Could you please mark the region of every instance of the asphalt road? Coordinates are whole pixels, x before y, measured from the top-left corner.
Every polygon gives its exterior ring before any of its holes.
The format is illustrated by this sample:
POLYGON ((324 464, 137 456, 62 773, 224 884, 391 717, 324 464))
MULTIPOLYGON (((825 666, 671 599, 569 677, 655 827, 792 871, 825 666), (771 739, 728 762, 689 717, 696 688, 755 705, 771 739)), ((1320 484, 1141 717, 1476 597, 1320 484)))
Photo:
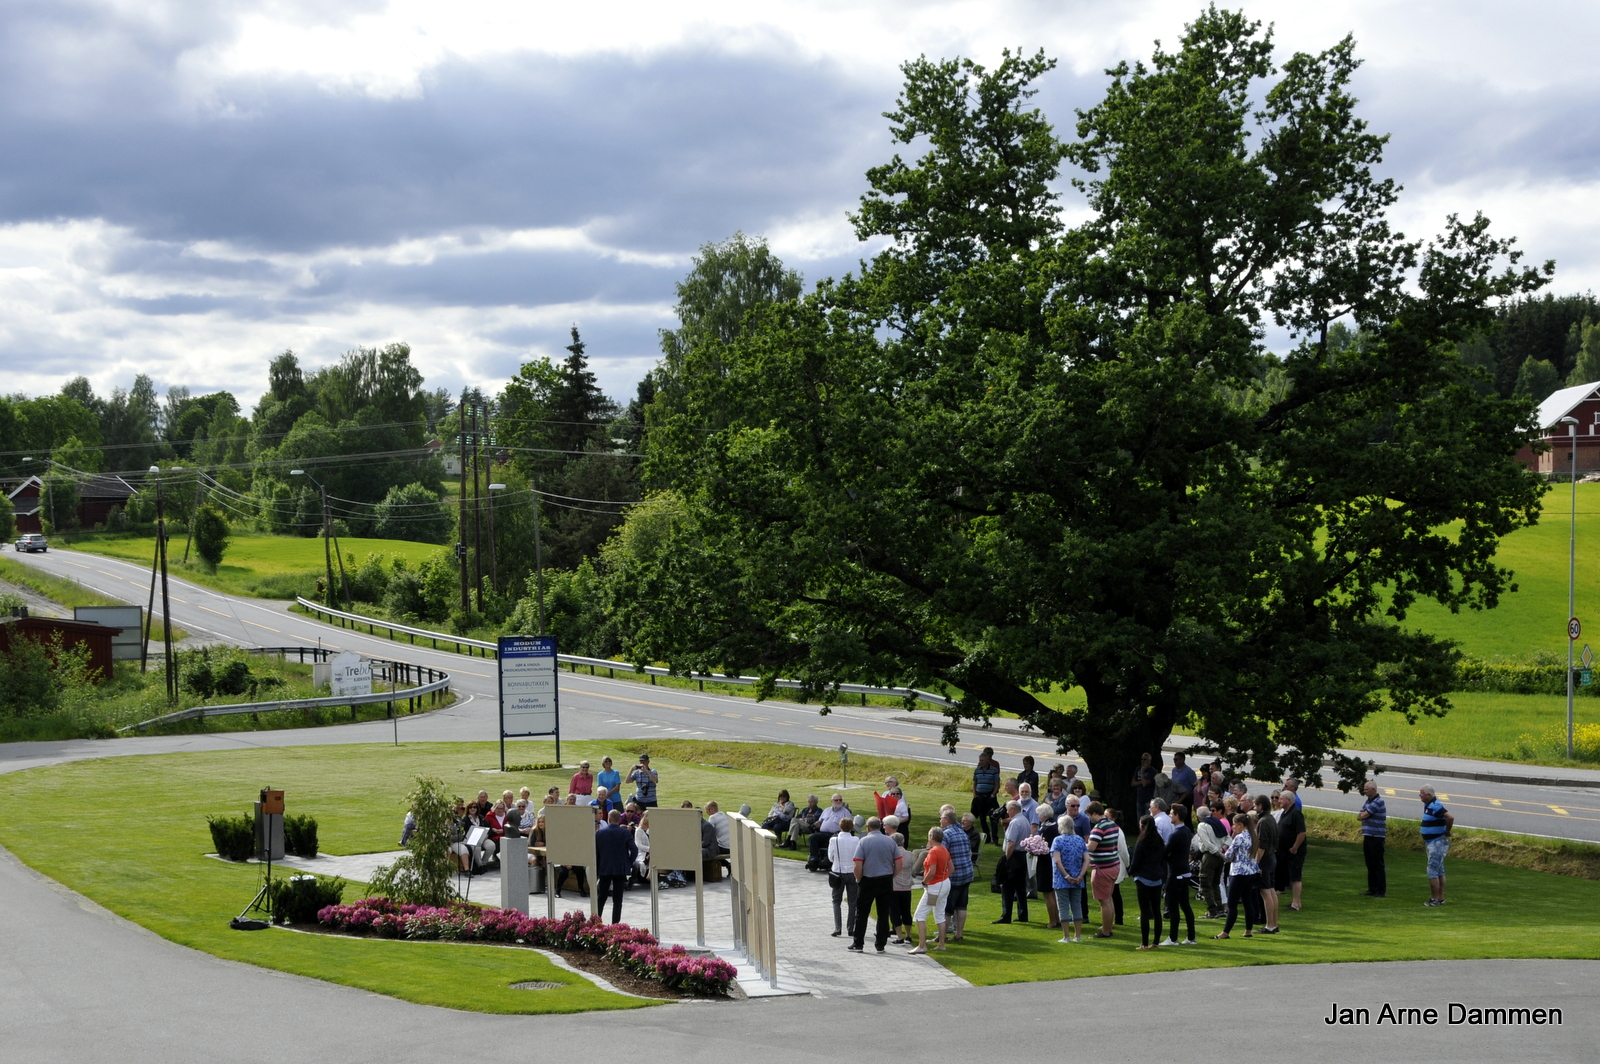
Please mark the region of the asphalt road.
POLYGON ((766 1062, 1038 1060, 1067 1055, 1093 1060, 1160 1060, 1182 1051, 1236 1064, 1289 1060, 1436 1061, 1454 1064, 1591 1060, 1600 1030, 1600 1013, 1591 1007, 1600 962, 1470 961, 1220 969, 909 994, 668 1005, 632 1012, 520 1017, 457 1013, 216 958, 163 940, 26 868, 0 849, 0 1042, 8 1060, 45 1064, 324 1061, 400 1064, 456 1059, 584 1059, 617 1055, 667 1064, 746 1060, 754 1051, 766 1062), (1450 1002, 1472 1007, 1561 1009, 1561 1025, 1488 1027, 1448 1024, 1450 1002), (1439 1012, 1435 1024, 1331 1026, 1323 1022, 1334 1002, 1380 1016, 1383 1005, 1439 1012))
MULTIPOLYGON (((968 727, 954 756, 939 744, 941 717, 927 712, 927 724, 901 710, 840 706, 824 717, 815 707, 775 701, 761 702, 565 671, 561 678, 562 732, 566 739, 668 737, 774 741, 824 748, 847 744, 852 752, 971 763, 980 748, 989 744, 1008 768, 1030 753, 1043 765, 1073 759, 1057 754, 1054 742, 999 725, 990 731, 968 727)), ((447 709, 399 721, 401 741, 492 741, 497 737, 495 662, 327 625, 289 612, 287 602, 231 597, 180 579, 170 580, 173 621, 196 637, 251 646, 321 645, 437 666, 451 672, 461 701, 447 709)), ((1460 825, 1600 842, 1600 790, 1454 780, 1410 769, 1389 771, 1380 778, 1394 816, 1416 818, 1421 808, 1415 792, 1425 782, 1433 782, 1460 825)), ((0 771, 77 758, 164 751, 311 744, 390 741, 393 733, 388 721, 317 729, 55 743, 6 744, 0 751, 0 771)), ((149 591, 149 569, 86 553, 53 549, 46 554, 12 555, 20 561, 74 580, 105 595, 143 604, 149 591)), ((1307 806, 1354 812, 1358 797, 1327 789, 1302 793, 1307 806)), ((1434 758, 1409 760, 1425 766, 1434 758)), ((508 759, 519 761, 513 745, 508 759)))

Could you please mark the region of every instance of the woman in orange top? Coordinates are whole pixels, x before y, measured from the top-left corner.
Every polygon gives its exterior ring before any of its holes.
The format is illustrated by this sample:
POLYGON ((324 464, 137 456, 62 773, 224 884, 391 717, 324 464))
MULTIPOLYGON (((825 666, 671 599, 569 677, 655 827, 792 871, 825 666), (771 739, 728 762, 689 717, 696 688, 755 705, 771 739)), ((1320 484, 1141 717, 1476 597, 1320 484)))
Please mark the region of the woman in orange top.
POLYGON ((946 933, 945 904, 951 885, 952 862, 949 852, 944 846, 944 830, 936 826, 928 832, 928 847, 923 864, 924 890, 913 919, 918 931, 918 944, 908 952, 915 954, 924 954, 928 951, 926 943, 927 918, 930 913, 937 928, 936 948, 942 951, 946 949, 945 942, 946 933))

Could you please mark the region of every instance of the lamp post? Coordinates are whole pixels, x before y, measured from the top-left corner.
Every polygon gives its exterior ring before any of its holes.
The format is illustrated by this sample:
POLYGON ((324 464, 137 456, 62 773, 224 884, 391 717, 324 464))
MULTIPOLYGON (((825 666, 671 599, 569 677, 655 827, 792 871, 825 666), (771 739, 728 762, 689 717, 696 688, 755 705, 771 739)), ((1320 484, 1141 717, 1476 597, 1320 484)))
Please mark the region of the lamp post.
POLYGON ((326 491, 325 487, 315 478, 302 469, 290 469, 290 476, 304 476, 319 490, 325 550, 326 579, 324 601, 324 605, 331 608, 332 600, 332 591, 334 584, 332 562, 330 548, 330 525, 326 491))
POLYGON ((497 561, 497 542, 495 536, 495 522, 494 518, 496 493, 506 489, 506 485, 502 483, 490 483, 488 487, 489 495, 489 549, 491 565, 491 589, 494 594, 498 594, 497 561))
POLYGON ((1572 629, 1575 618, 1575 554, 1576 532, 1576 449, 1578 420, 1574 417, 1567 416, 1560 419, 1559 423, 1567 426, 1570 445, 1571 508, 1569 528, 1569 629, 1567 681, 1566 748, 1567 757, 1571 759, 1573 755, 1574 688, 1574 646, 1580 634, 1572 629))
POLYGON ((542 636, 546 633, 546 622, 542 568, 541 516, 539 502, 539 491, 535 487, 533 490, 536 575, 536 594, 539 628, 538 634, 542 636))

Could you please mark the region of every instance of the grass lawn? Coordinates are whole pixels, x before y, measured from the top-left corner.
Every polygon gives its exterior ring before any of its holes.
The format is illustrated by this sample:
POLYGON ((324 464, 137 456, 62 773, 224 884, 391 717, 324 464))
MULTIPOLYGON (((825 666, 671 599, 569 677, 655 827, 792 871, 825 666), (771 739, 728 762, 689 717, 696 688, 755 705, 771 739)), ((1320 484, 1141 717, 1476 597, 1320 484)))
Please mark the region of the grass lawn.
MULTIPOLYGON (((1552 732, 1558 730, 1564 745, 1566 700, 1560 695, 1529 695, 1487 692, 1455 692, 1449 696, 1454 707, 1442 718, 1422 717, 1412 727, 1400 714, 1389 712, 1374 714, 1353 731, 1347 745, 1352 749, 1485 758, 1496 760, 1555 765, 1594 767, 1590 762, 1566 760, 1564 748, 1554 745, 1552 732)), ((1582 697, 1574 699, 1574 719, 1577 726, 1600 723, 1600 699, 1582 697)))
MULTIPOLYGON (((207 572, 192 552, 189 565, 182 564, 181 538, 169 543, 169 570, 176 575, 226 593, 267 598, 288 598, 314 592, 316 581, 327 572, 322 539, 237 532, 230 537, 228 549, 216 573, 207 572)), ((345 537, 338 540, 347 569, 362 563, 370 553, 380 553, 403 556, 409 563, 419 563, 440 549, 438 545, 399 540, 345 537)), ((154 537, 104 537, 85 536, 72 539, 71 548, 148 565, 154 551, 154 537)), ((338 579, 338 558, 334 559, 335 579, 338 579)))
MULTIPOLYGON (((368 852, 393 849, 402 813, 402 795, 415 774, 436 775, 461 794, 566 783, 567 770, 484 775, 497 761, 497 746, 485 743, 263 749, 111 759, 29 770, 0 777, 0 841, 28 864, 171 940, 227 958, 336 982, 427 1004, 484 1011, 557 1012, 636 1006, 642 1002, 602 992, 531 953, 480 945, 349 939, 278 932, 241 934, 226 927, 257 887, 257 870, 210 860, 206 813, 238 813, 262 784, 285 788, 290 810, 316 816, 326 853, 368 852), (85 793, 112 794, 136 812, 114 832, 60 813, 85 793), (527 994, 495 992, 523 979, 561 982, 565 989, 527 994)), ((1423 855, 1396 850, 1390 856, 1391 897, 1380 901, 1357 897, 1365 882, 1359 847, 1319 839, 1310 853, 1305 913, 1282 913, 1282 936, 1215 942, 1149 954, 1135 952, 1138 918, 1131 888, 1125 892, 1129 922, 1113 939, 1063 947, 1043 924, 1043 905, 1035 904, 1032 924, 993 928, 1001 899, 986 889, 996 850, 986 846, 973 892, 966 942, 935 959, 978 984, 1254 964, 1503 957, 1593 958, 1600 955, 1600 926, 1575 916, 1600 906, 1600 882, 1452 858, 1448 907, 1424 909, 1423 855)), ((726 808, 747 801, 761 817, 780 786, 800 796, 832 790, 827 752, 767 745, 677 741, 647 744, 662 775, 661 801, 718 799, 726 808)), ((962 804, 963 768, 863 758, 862 779, 900 769, 920 829, 942 799, 962 804)), ((564 745, 566 760, 630 759, 645 743, 596 741, 564 745)), ((546 762, 553 754, 549 744, 524 743, 509 753, 513 761, 546 762)), ((868 807, 870 788, 848 791, 858 811, 868 807)), ((1219 925, 1201 921, 1200 935, 1213 934, 1219 925)))
MULTIPOLYGON (((1483 658, 1506 657, 1519 658, 1540 650, 1565 655, 1571 488, 1559 483, 1544 497, 1540 523, 1503 539, 1496 560, 1514 571, 1518 592, 1504 596, 1493 611, 1464 611, 1456 615, 1432 602, 1418 603, 1409 613, 1407 623, 1426 631, 1458 641, 1467 654, 1483 658)), ((1600 540, 1600 484, 1577 485, 1576 613, 1595 632, 1600 634, 1600 552, 1593 548, 1600 540)), ((1600 638, 1588 637, 1599 646, 1600 638)))

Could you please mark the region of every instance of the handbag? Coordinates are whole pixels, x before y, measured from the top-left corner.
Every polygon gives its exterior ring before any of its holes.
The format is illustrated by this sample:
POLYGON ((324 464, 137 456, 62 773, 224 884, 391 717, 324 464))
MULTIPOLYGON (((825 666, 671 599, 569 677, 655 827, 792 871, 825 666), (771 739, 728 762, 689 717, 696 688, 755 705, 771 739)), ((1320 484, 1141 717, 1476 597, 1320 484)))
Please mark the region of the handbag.
POLYGON ((997 865, 996 869, 991 877, 990 884, 990 892, 996 894, 1003 893, 1001 869, 1001 865, 997 865))

